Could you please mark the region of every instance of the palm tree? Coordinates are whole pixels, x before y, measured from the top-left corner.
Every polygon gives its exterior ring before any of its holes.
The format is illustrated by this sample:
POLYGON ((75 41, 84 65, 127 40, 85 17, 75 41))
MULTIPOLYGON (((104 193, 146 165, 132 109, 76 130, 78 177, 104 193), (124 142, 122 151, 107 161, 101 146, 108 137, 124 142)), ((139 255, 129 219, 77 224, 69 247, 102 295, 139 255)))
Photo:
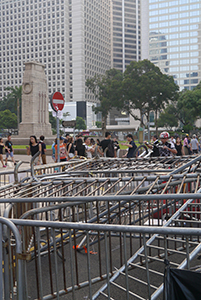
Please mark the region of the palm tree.
POLYGON ((7 87, 4 89, 11 92, 6 96, 6 99, 4 97, 4 101, 7 100, 8 103, 9 101, 11 105, 11 102, 15 108, 15 112, 17 115, 17 121, 18 127, 17 127, 19 130, 20 116, 20 108, 22 96, 22 86, 19 87, 15 86, 15 88, 11 87, 7 87))

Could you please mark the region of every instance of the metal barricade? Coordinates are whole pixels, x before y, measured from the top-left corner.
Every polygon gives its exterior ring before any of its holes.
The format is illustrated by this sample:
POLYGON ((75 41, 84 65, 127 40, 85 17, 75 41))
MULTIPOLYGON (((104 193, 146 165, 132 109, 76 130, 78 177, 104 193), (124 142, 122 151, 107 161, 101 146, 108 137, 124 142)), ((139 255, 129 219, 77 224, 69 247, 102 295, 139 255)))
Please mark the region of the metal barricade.
POLYGON ((4 300, 14 299, 15 294, 15 299, 20 300, 24 300, 25 298, 24 280, 23 265, 23 257, 21 241, 21 237, 17 228, 11 221, 5 218, 0 217, 0 239, 1 243, 0 256, 0 261, 2 261, 0 269, 0 299, 6 299, 4 300))
MULTIPOLYGON (((88 285, 89 289, 86 295, 86 299, 94 299, 98 297, 112 299, 121 299, 119 295, 123 291, 122 299, 156 299, 162 291, 162 279, 161 264, 164 258, 172 259, 171 264, 176 267, 190 267, 191 262, 200 250, 200 213, 201 209, 199 192, 200 182, 199 166, 201 157, 197 156, 192 159, 181 158, 171 158, 168 168, 167 160, 161 164, 162 160, 155 162, 151 168, 151 160, 139 160, 138 168, 135 168, 136 160, 101 159, 67 164, 67 171, 48 174, 35 174, 32 168, 32 176, 17 183, 17 176, 14 184, 8 185, 0 190, 0 205, 5 205, 4 216, 11 219, 16 225, 21 235, 23 255, 23 277, 25 284, 24 299, 52 299, 72 292, 72 299, 81 299, 80 290, 88 285), (92 171, 100 167, 104 168, 97 177, 88 177, 92 171), (125 171, 124 176, 113 177, 112 173, 118 174, 122 167, 125 171), (147 173, 143 176, 144 166, 148 166, 147 173), (105 284, 100 289, 100 280, 105 284), (125 280, 122 287, 122 276, 125 280), (144 288, 137 288, 140 284, 144 288), (83 174, 87 177, 78 177, 83 174)), ((12 270, 15 265, 14 256, 10 254, 16 249, 13 242, 8 252, 12 270)), ((4 240, 12 239, 12 234, 4 232, 4 240)), ((10 282, 15 282, 15 276, 11 278, 11 273, 8 277, 10 282)), ((12 293, 14 286, 10 286, 8 292, 12 293)))
POLYGON ((34 220, 12 220, 19 229, 22 235, 23 249, 24 247, 24 235, 27 227, 31 227, 33 234, 33 240, 29 247, 35 254, 35 259, 26 263, 25 274, 27 281, 27 296, 30 299, 62 299, 62 296, 72 293, 72 299, 100 299, 124 299, 155 299, 160 295, 163 279, 164 259, 168 259, 171 265, 177 268, 184 268, 189 269, 196 266, 196 256, 199 252, 201 248, 200 240, 201 230, 197 228, 191 228, 181 227, 177 228, 171 227, 155 227, 96 224, 86 224, 67 222, 57 222, 34 220), (85 254, 80 254, 77 244, 85 235, 85 254), (41 252, 41 245, 47 243, 47 250, 45 254, 41 252), (151 245, 152 240, 160 240, 160 244, 156 243, 151 245), (92 245, 95 235, 98 243, 92 245), (58 250, 58 242, 60 244, 60 252, 57 256, 58 250), (99 288, 101 281, 104 285, 103 288, 99 288), (59 236, 60 242, 57 241, 59 236))

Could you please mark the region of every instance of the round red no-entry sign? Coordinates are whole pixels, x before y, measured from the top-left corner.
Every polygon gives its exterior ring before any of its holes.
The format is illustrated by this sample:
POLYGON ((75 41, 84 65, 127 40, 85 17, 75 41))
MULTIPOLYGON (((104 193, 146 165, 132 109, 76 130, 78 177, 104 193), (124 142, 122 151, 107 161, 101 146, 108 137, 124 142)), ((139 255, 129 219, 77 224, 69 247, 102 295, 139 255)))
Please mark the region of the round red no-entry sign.
POLYGON ((52 94, 50 101, 50 103, 52 107, 52 108, 55 112, 60 111, 64 108, 64 105, 65 103, 63 95, 59 92, 54 92, 56 93, 52 94))

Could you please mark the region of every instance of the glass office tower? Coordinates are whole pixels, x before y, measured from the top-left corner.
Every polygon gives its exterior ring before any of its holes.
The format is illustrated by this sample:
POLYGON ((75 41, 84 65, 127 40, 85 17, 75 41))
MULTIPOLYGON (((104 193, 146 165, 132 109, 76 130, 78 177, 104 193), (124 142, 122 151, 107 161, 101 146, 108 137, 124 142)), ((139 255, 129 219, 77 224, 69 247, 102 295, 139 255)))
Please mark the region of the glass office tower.
POLYGON ((193 89, 198 84, 201 79, 200 67, 201 61, 201 0, 149 0, 149 59, 160 68, 163 73, 171 75, 175 78, 175 82, 180 86, 180 89, 193 89))

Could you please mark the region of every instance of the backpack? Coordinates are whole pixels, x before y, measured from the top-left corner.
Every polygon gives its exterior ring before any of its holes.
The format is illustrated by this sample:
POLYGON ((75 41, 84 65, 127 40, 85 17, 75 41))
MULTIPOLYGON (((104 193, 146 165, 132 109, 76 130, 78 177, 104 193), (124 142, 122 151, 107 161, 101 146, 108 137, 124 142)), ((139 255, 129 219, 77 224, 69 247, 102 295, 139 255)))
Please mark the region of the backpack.
POLYGON ((110 143, 108 144, 107 157, 114 157, 114 146, 112 141, 110 139, 110 143))

